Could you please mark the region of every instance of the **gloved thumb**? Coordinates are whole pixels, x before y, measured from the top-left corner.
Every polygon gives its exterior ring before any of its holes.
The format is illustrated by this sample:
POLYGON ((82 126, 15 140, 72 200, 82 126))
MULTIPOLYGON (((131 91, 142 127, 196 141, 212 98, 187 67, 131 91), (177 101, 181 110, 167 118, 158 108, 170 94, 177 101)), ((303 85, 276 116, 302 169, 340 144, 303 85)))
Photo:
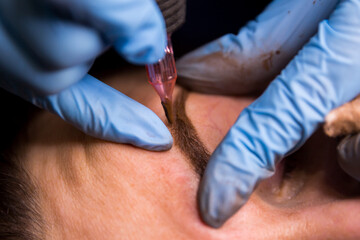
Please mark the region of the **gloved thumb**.
POLYGON ((342 169, 351 176, 359 181, 360 181, 360 133, 358 133, 354 135, 349 135, 342 140, 337 147, 339 155, 338 162, 342 169))

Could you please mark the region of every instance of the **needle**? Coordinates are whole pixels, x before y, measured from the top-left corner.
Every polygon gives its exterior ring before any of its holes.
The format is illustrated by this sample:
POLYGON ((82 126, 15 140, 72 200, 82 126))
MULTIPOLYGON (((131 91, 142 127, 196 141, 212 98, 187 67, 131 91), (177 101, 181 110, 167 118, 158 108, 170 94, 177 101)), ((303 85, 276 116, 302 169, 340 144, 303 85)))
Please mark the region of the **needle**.
POLYGON ((165 101, 161 101, 161 103, 164 109, 166 117, 169 123, 172 124, 173 122, 173 113, 172 100, 167 98, 166 97, 165 101))

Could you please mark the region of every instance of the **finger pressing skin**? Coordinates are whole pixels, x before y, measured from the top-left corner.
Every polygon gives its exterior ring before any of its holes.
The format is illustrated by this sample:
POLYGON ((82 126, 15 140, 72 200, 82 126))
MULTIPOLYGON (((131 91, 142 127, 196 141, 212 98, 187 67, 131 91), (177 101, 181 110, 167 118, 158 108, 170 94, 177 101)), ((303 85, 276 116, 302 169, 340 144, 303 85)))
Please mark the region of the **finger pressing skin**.
POLYGON ((170 149, 173 142, 172 137, 164 123, 158 118, 156 114, 146 107, 89 75, 86 75, 82 80, 57 94, 43 97, 36 97, 31 99, 32 103, 42 108, 54 113, 67 122, 71 124, 90 136, 114 142, 130 144, 142 148, 154 151, 162 151, 170 149))

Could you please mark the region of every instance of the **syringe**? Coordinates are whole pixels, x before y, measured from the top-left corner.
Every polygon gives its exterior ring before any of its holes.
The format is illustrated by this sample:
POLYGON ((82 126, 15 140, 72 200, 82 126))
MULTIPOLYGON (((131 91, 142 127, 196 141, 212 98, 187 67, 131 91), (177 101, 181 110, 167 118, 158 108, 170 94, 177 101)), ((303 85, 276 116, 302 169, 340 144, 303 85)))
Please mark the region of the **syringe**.
POLYGON ((169 34, 167 39, 168 43, 165 49, 165 57, 157 62, 158 63, 146 65, 147 74, 148 76, 149 82, 153 87, 160 97, 162 106, 163 106, 168 122, 171 124, 173 123, 172 98, 174 87, 176 82, 177 74, 174 57, 172 46, 170 38, 169 34))
POLYGON ((177 76, 176 66, 175 65, 174 54, 170 37, 173 32, 177 29, 184 23, 185 19, 185 13, 186 9, 185 0, 156 0, 157 3, 164 17, 166 25, 166 29, 168 34, 167 39, 167 45, 164 50, 165 54, 164 58, 159 60, 157 63, 153 64, 146 65, 147 74, 150 83, 160 97, 162 106, 163 106, 167 119, 170 124, 173 123, 172 96, 177 76))

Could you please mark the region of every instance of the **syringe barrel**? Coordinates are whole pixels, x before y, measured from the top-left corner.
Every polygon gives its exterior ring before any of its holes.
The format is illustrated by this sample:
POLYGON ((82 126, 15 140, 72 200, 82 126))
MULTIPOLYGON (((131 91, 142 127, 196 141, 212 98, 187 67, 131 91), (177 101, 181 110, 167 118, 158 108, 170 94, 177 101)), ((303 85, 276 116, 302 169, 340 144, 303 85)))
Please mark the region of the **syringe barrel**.
POLYGON ((148 79, 150 83, 159 95, 163 102, 166 98, 170 99, 172 98, 172 94, 177 77, 177 73, 175 63, 173 50, 171 42, 170 35, 169 34, 167 39, 168 43, 164 50, 165 54, 164 58, 159 60, 157 63, 151 64, 146 65, 147 75, 148 75, 148 79))

